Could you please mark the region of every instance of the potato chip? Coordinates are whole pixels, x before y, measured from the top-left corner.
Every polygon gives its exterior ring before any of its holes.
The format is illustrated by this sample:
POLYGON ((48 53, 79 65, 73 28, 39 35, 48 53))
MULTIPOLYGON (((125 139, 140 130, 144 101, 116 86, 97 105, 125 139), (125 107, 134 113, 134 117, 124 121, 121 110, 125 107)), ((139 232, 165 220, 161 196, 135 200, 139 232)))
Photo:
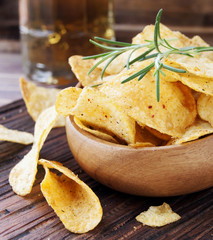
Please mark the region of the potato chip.
MULTIPOLYGON (((205 47, 211 46, 203 40, 200 36, 195 36, 189 40, 191 41, 190 45, 192 46, 205 47)), ((201 52, 200 55, 208 58, 212 61, 213 61, 213 52, 211 51, 207 52, 201 52)))
MULTIPOLYGON (((106 68, 105 72, 110 75, 114 75, 119 73, 124 69, 127 62, 127 60, 131 51, 126 51, 128 52, 125 52, 120 55, 106 68)), ((137 57, 140 53, 144 51, 144 49, 140 49, 140 50, 134 52, 131 57, 130 60, 134 58, 135 57, 137 57)), ((100 68, 102 70, 105 66, 108 60, 105 61, 99 65, 98 66, 97 68, 100 68)), ((101 59, 97 59, 95 63, 100 60, 101 59)))
MULTIPOLYGON (((83 86, 91 86, 99 83, 102 82, 101 77, 101 69, 97 68, 96 68, 88 75, 89 70, 92 68, 95 63, 95 60, 93 59, 84 60, 83 61, 82 56, 76 55, 69 57, 69 63, 71 67, 73 72, 79 81, 82 85, 83 86)), ((105 72, 104 77, 109 76, 105 72)))
MULTIPOLYGON (((209 80, 212 80, 213 72, 213 63, 210 59, 203 57, 201 57, 201 55, 194 56, 193 58, 188 56, 181 56, 177 55, 173 56, 174 55, 170 56, 166 59, 165 58, 164 63, 168 65, 177 67, 178 68, 187 70, 187 72, 192 74, 195 76, 205 78, 209 78, 209 80)), ((181 74, 184 75, 185 75, 185 73, 181 74)))
POLYGON ((79 97, 79 96, 82 91, 82 89, 81 88, 73 87, 69 87, 64 89, 58 94, 55 106, 56 106, 56 111, 60 114, 64 116, 65 116, 69 115, 71 111, 75 106, 79 97))
POLYGON ((169 145, 179 144, 195 140, 203 136, 213 133, 213 128, 209 123, 199 119, 197 119, 193 124, 193 125, 187 128, 186 131, 180 138, 176 139, 172 139, 168 144, 169 145))
POLYGON ((167 141, 171 139, 171 136, 170 136, 166 134, 164 134, 160 132, 155 129, 149 128, 151 127, 147 127, 145 128, 149 131, 155 136, 160 139, 167 141))
POLYGON ((135 121, 127 115, 117 103, 113 101, 103 93, 92 88, 85 87, 79 97, 76 106, 72 110, 71 114, 79 118, 83 122, 89 125, 95 129, 97 128, 104 131, 111 133, 115 135, 119 138, 129 143, 135 143, 135 121))
POLYGON ((89 231, 93 229, 98 225, 102 218, 102 208, 99 200, 95 193, 69 169, 56 162, 41 159, 38 163, 42 164, 45 169, 46 174, 44 179, 41 184, 41 190, 44 196, 48 203, 53 209, 64 225, 69 231, 76 233, 84 233, 89 231), (63 175, 59 176, 49 171, 50 168, 57 170, 63 175))
MULTIPOLYGON (((190 46, 191 41, 190 40, 190 39, 183 34, 178 31, 173 31, 169 29, 169 28, 162 24, 160 24, 160 28, 161 38, 169 39, 173 39, 170 42, 170 44, 174 47, 179 48, 187 46, 190 46)), ((143 31, 135 36, 132 41, 133 44, 139 44, 146 43, 145 39, 146 40, 150 40, 153 41, 154 31, 154 25, 147 25, 143 30, 143 31)), ((165 48, 161 46, 161 50, 165 48)))
POLYGON ((180 74, 178 75, 170 71, 168 71, 164 73, 166 73, 166 77, 162 77, 162 79, 168 81, 172 82, 177 81, 177 80, 182 82, 185 85, 194 90, 198 92, 207 94, 213 96, 213 83, 212 79, 208 78, 205 78, 193 75, 194 74, 186 73, 180 74))
POLYGON ((43 111, 38 118, 35 125, 34 134, 34 142, 31 149, 18 164, 15 165, 11 171, 9 177, 9 182, 14 192, 18 194, 19 195, 24 196, 30 193, 34 182, 37 171, 37 165, 39 154, 40 151, 49 133, 57 119, 58 115, 55 110, 54 106, 43 111))
POLYGON ((201 119, 208 121, 211 125, 212 127, 213 125, 213 96, 206 95, 202 93, 198 99, 197 104, 198 113, 201 119))
POLYGON ((136 220, 142 223, 145 225, 153 227, 161 227, 171 223, 177 221, 181 218, 177 213, 173 212, 171 208, 167 203, 163 203, 162 205, 158 206, 151 206, 147 211, 143 212, 139 215, 136 218, 136 220))
MULTIPOLYGON (((42 111, 54 105, 56 101, 57 96, 60 91, 60 89, 50 88, 41 87, 29 81, 27 81, 22 77, 20 80, 20 86, 22 94, 24 100, 29 114, 35 122, 37 120, 42 111)), ((60 116, 55 124, 55 126, 59 127, 65 125, 65 120, 63 116, 60 116)))
POLYGON ((27 145, 33 143, 33 138, 34 138, 32 134, 27 132, 21 131, 10 129, 7 128, 2 125, 0 125, 0 140, 3 141, 7 141, 12 142, 19 143, 27 145))
MULTIPOLYGON (((195 76, 212 78, 213 72, 213 63, 208 57, 204 57, 204 55, 199 54, 193 57, 194 58, 184 55, 174 54, 172 54, 167 57, 164 63, 170 65, 175 65, 174 67, 184 68, 185 69, 190 73, 194 74, 195 76)), ((194 38, 195 39, 191 39, 187 37, 179 32, 171 31, 169 28, 162 24, 160 24, 160 30, 162 39, 163 38, 169 39, 173 39, 174 40, 169 43, 174 47, 178 48, 190 46, 200 46, 198 39, 194 38)), ((134 44, 138 44, 145 43, 145 39, 148 40, 153 40, 154 30, 154 25, 150 25, 145 27, 143 31, 133 38, 133 42, 134 44)), ((163 51, 166 49, 162 46, 159 48, 163 51)), ((213 53, 208 53, 211 54, 213 53)))
POLYGON ((92 129, 81 121, 75 116, 74 117, 74 121, 77 126, 83 130, 90 133, 95 136, 106 141, 114 143, 118 143, 118 141, 110 135, 107 133, 102 132, 98 130, 92 129))
POLYGON ((135 72, 140 70, 143 67, 147 65, 143 61, 142 63, 136 64, 129 70, 124 70, 114 78, 106 82, 97 88, 101 91, 106 94, 108 98, 120 105, 123 110, 141 125, 145 125, 149 127, 157 130, 162 133, 176 137, 180 136, 184 133, 186 128, 194 122, 197 113, 196 108, 196 104, 189 88, 178 82, 168 82, 161 79, 160 88, 160 102, 157 102, 156 96, 155 79, 152 71, 146 74, 140 82, 135 79, 121 85, 122 81, 135 72))
POLYGON ((149 131, 144 127, 142 127, 137 124, 136 125, 136 132, 135 141, 137 146, 139 146, 141 142, 141 146, 143 146, 143 143, 154 146, 158 146, 162 144, 162 140, 158 138, 149 131))
MULTIPOLYGON (((213 82, 212 78, 213 74, 213 56, 212 52, 207 52, 209 53, 204 53, 196 55, 193 58, 188 56, 183 55, 173 54, 169 55, 163 62, 168 65, 181 69, 187 70, 187 73, 177 73, 169 71, 163 69, 166 76, 161 75, 161 79, 168 81, 180 81, 184 84, 193 89, 197 91, 212 95, 213 95, 213 82)), ((193 39, 188 38, 184 35, 179 32, 172 31, 168 28, 162 24, 160 25, 161 37, 163 38, 170 39, 174 39, 173 41, 169 41, 171 45, 178 48, 190 46, 207 46, 209 45, 202 40, 197 37, 191 38, 193 39)), ((149 40, 153 40, 154 30, 154 25, 150 25, 145 27, 143 31, 133 38, 133 43, 138 44, 145 43, 145 39, 149 40)), ((160 50, 166 50, 161 45, 160 50)))

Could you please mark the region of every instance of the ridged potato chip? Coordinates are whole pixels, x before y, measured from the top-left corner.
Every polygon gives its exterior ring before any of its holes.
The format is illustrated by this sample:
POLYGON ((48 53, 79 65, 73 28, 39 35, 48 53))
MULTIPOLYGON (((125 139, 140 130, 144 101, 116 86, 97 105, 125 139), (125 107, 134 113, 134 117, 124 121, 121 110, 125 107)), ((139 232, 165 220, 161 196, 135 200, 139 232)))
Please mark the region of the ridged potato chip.
POLYGON ((55 106, 56 106, 56 111, 60 114, 64 116, 70 115, 71 110, 75 107, 76 104, 80 94, 82 91, 82 89, 81 88, 73 87, 69 87, 64 89, 58 94, 55 106))
POLYGON ((173 212, 171 208, 167 203, 163 203, 162 205, 158 206, 151 206, 147 211, 143 212, 139 215, 136 218, 136 220, 142 223, 145 225, 152 227, 161 227, 179 220, 181 218, 177 213, 173 212))
POLYGON ((5 126, 1 125, 0 126, 0 141, 7 141, 12 142, 19 143, 27 145, 33 143, 33 140, 34 138, 32 134, 27 132, 15 130, 6 128, 5 126))
POLYGON ((113 101, 120 105, 123 110, 124 111, 141 125, 145 125, 149 127, 157 130, 162 133, 175 137, 180 137, 184 132, 187 127, 193 123, 197 114, 195 101, 191 93, 190 89, 179 82, 168 82, 161 79, 160 90, 160 102, 156 101, 155 79, 152 71, 146 74, 140 82, 135 79, 121 85, 122 81, 135 72, 147 65, 144 61, 143 63, 136 64, 129 70, 124 70, 114 78, 104 83, 97 88, 113 101))
POLYGON ((126 141, 128 143, 135 143, 135 121, 126 114, 121 107, 116 101, 113 101, 107 96, 103 93, 92 88, 85 87, 82 91, 78 99, 76 106, 72 110, 70 114, 75 116, 81 120, 82 122, 86 123, 96 129, 96 127, 101 130, 111 133, 115 135, 122 140, 126 141))
MULTIPOLYGON (((35 84, 29 81, 27 81, 22 77, 20 80, 20 86, 22 94, 24 100, 29 114, 32 118, 35 122, 36 121, 41 113, 41 112, 50 107, 55 105, 56 99, 57 96, 60 91, 60 89, 42 87, 35 84)), ((58 118, 56 124, 55 122, 55 127, 60 127, 65 125, 65 120, 63 116, 62 116, 58 118)))
POLYGON ((37 166, 39 155, 39 153, 47 137, 47 136, 54 125, 57 119, 58 115, 55 110, 54 106, 43 111, 39 116, 36 122, 34 132, 34 141, 32 147, 32 148, 24 157, 20 162, 13 167, 9 175, 9 182, 12 188, 15 193, 21 196, 24 196, 30 193, 34 182, 37 171, 37 166))
POLYGON ((213 96, 210 96, 205 94, 201 94, 198 99, 197 104, 198 113, 201 119, 208 121, 211 125, 212 127, 213 125, 213 96))
POLYGON ((46 174, 41 184, 41 190, 44 196, 48 203, 53 209, 64 225, 69 231, 76 233, 84 233, 89 231, 93 229, 98 225, 102 218, 103 211, 99 200, 95 193, 69 169, 56 162, 41 159, 38 163, 42 164, 45 169, 46 174), (58 171, 63 175, 59 176, 48 169, 53 169, 58 171))
POLYGON ((90 133, 97 137, 106 141, 114 143, 118 143, 118 141, 110 135, 107 133, 100 131, 101 130, 92 129, 88 126, 75 116, 74 117, 74 121, 77 126, 83 130, 85 130, 85 131, 90 133))

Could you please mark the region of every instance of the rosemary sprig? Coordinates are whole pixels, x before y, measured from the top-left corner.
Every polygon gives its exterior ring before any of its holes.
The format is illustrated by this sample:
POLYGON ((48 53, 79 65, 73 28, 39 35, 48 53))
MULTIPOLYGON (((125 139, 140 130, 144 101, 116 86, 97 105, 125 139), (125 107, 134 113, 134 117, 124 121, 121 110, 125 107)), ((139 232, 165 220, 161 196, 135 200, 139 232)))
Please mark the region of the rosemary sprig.
MULTIPOLYGON (((144 68, 135 73, 121 82, 121 84, 125 83, 134 79, 138 77, 138 82, 154 67, 154 73, 156 84, 156 96, 158 103, 160 100, 160 76, 161 74, 165 76, 163 69, 179 73, 186 73, 186 70, 173 67, 162 63, 162 59, 167 57, 171 54, 175 54, 184 55, 191 57, 201 52, 209 51, 213 51, 213 47, 195 47, 191 46, 182 48, 175 48, 169 43, 177 39, 169 39, 161 38, 160 31, 160 22, 163 9, 160 9, 156 17, 153 40, 145 40, 145 44, 134 44, 117 41, 110 40, 103 38, 98 37, 94 37, 94 39, 102 43, 99 43, 93 40, 90 40, 91 43, 99 47, 109 51, 103 53, 91 56, 83 57, 83 59, 99 59, 96 64, 92 67, 88 73, 89 74, 99 65, 103 62, 107 61, 101 73, 101 78, 102 80, 105 71, 108 66, 121 54, 125 52, 130 51, 125 68, 129 69, 130 65, 134 64, 136 62, 144 61, 148 59, 153 59, 153 62, 144 68), (149 48, 145 52, 131 60, 130 60, 134 52, 142 48, 149 48), (161 46, 165 48, 165 52, 160 49, 161 46), (155 53, 151 53, 154 51, 155 49, 155 53)), ((92 87, 99 86, 99 84, 92 87)))

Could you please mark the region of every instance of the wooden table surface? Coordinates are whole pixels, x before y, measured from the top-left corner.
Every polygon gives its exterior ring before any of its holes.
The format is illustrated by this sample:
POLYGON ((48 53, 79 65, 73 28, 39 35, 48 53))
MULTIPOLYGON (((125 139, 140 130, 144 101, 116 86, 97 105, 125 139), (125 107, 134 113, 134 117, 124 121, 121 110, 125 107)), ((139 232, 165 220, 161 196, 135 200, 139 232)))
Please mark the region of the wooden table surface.
MULTIPOLYGON (((93 189, 100 199, 104 213, 102 222, 92 231, 86 234, 81 235, 73 234, 66 230, 53 211, 47 204, 40 192, 39 184, 43 176, 43 172, 39 173, 32 193, 26 197, 20 197, 14 194, 11 189, 8 182, 8 175, 11 168, 29 151, 30 147, 12 143, 0 142, 0 239, 61 239, 147 239, 151 240, 160 239, 170 240, 177 239, 197 239, 208 240, 213 239, 213 188, 207 189, 200 192, 177 197, 159 198, 153 198, 133 196, 117 192, 102 185, 90 178, 77 164, 71 154, 67 144, 65 132, 63 128, 53 129, 44 146, 41 153, 41 157, 59 161, 74 171, 86 183, 93 189), (135 218, 141 211, 147 210, 150 205, 159 205, 165 202, 169 203, 175 212, 181 215, 181 219, 179 221, 160 228, 153 228, 144 226, 136 221, 135 218)), ((17 100, 21 98, 18 79, 22 75, 21 60, 20 54, 0 54, 0 123, 11 128, 33 132, 34 123, 27 113, 23 100, 17 100)))

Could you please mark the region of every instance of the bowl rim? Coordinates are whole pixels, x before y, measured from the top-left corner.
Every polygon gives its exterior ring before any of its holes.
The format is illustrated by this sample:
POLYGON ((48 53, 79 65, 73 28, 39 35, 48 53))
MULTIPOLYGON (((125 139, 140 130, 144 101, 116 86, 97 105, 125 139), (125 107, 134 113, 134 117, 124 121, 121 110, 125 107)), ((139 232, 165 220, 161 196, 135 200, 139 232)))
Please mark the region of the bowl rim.
MULTIPOLYGON (((195 144, 195 143, 198 144, 202 141, 206 141, 208 137, 209 138, 213 137, 213 134, 209 134, 204 136, 201 138, 193 140, 180 144, 168 145, 162 146, 144 147, 134 147, 117 143, 113 143, 102 139, 97 137, 90 133, 78 127, 74 121, 74 117, 70 115, 68 115, 66 120, 71 121, 70 122, 75 129, 82 135, 97 143, 110 146, 116 148, 116 147, 119 148, 127 150, 127 149, 130 150, 134 151, 143 150, 153 151, 154 150, 169 150, 170 148, 175 149, 186 147, 186 145, 195 144)), ((67 121, 66 121, 66 125, 67 125, 67 121)))

